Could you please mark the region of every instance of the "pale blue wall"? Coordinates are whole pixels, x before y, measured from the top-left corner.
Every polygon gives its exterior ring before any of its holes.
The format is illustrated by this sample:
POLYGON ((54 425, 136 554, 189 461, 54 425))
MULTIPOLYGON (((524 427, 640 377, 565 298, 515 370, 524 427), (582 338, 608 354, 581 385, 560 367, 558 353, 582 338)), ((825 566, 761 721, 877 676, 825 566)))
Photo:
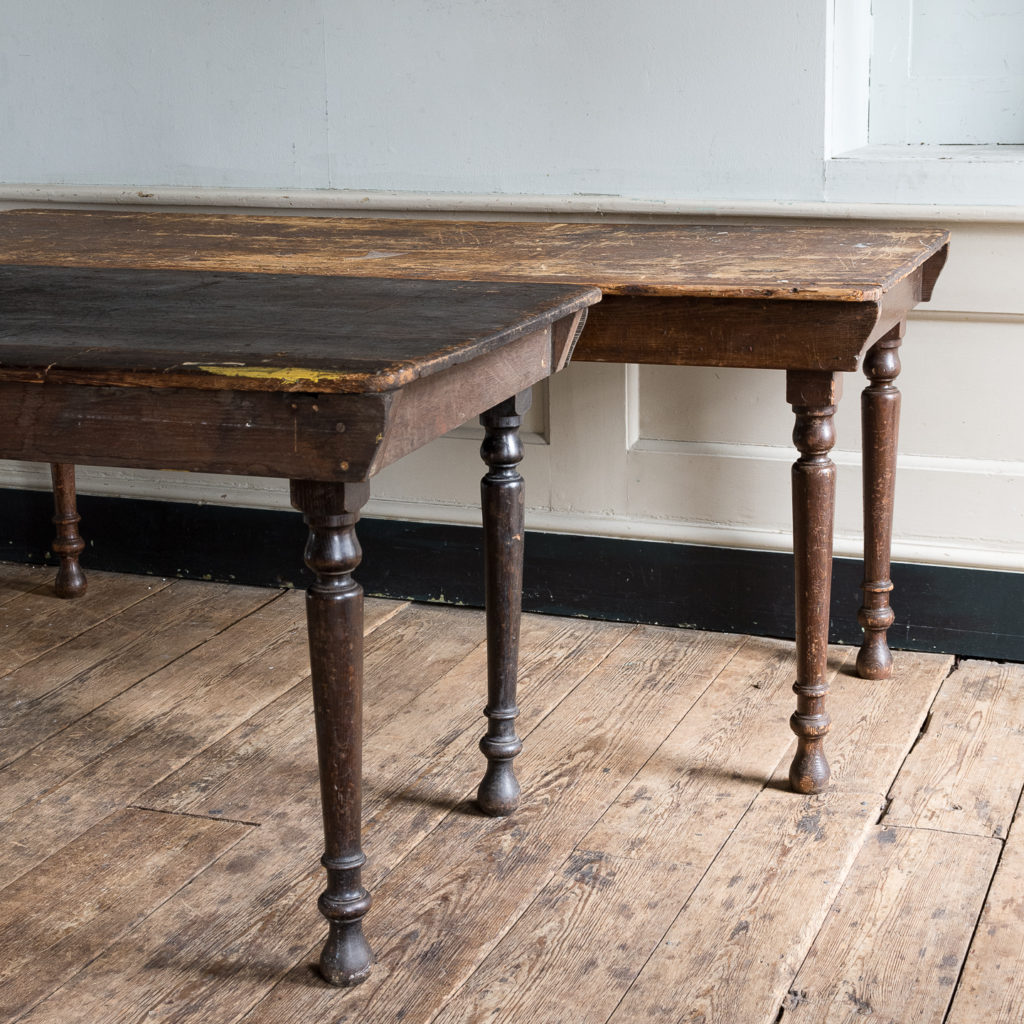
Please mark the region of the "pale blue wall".
POLYGON ((5 0, 0 28, 0 181, 32 183, 379 189, 565 194, 595 193, 664 198, 822 199, 827 4, 644 0, 627 5, 609 0, 200 0, 5 0))

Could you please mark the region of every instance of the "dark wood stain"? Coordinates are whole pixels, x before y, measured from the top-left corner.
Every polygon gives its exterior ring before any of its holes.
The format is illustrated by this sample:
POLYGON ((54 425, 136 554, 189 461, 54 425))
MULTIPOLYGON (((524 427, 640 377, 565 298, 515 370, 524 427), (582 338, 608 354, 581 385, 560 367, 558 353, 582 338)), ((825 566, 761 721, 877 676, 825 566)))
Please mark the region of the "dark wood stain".
POLYGON ((516 395, 566 363, 586 308, 601 298, 597 289, 563 285, 406 281, 145 269, 120 270, 10 265, 0 269, 0 448, 5 457, 52 462, 56 494, 57 554, 68 563, 57 584, 69 594, 82 592, 73 467, 76 462, 279 476, 290 478, 292 504, 302 512, 309 531, 304 560, 314 576, 306 602, 328 884, 318 903, 330 929, 320 960, 321 975, 333 985, 352 986, 368 978, 373 957, 361 927, 371 899, 361 880, 363 592, 351 575, 362 557, 354 529, 374 471, 481 412, 497 445, 484 450, 489 469, 485 491, 489 604, 488 637, 492 660, 484 808, 497 813, 495 772, 507 797, 511 752, 506 723, 514 707, 522 584, 522 491, 514 467, 520 421, 516 395))
POLYGON ((600 297, 596 290, 538 284, 519 285, 256 274, 0 266, 0 380, 195 388, 238 391, 358 393, 389 391, 499 349, 516 338, 573 315, 600 297))
POLYGON ((929 226, 838 224, 699 225, 508 222, 400 219, 272 217, 207 214, 18 210, 0 215, 0 262, 51 263, 92 267, 143 267, 340 275, 377 278, 560 282, 598 287, 607 295, 875 301, 942 251, 948 241, 947 231, 929 226))

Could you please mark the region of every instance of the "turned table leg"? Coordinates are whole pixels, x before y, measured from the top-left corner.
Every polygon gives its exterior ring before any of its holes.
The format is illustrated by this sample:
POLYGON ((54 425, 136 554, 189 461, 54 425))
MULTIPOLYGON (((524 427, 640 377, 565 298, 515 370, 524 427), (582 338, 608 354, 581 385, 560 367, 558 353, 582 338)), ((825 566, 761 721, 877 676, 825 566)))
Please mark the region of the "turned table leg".
POLYGON ((360 845, 363 651, 363 590, 351 575, 362 557, 354 526, 369 495, 368 483, 330 483, 291 481, 291 502, 303 513, 309 532, 304 559, 317 578, 307 591, 306 606, 326 852, 322 860, 329 880, 318 907, 329 923, 330 933, 320 958, 320 972, 330 984, 348 986, 359 984, 369 975, 373 955, 361 929, 372 899, 361 883, 361 868, 365 861, 360 845))
POLYGON ((802 793, 818 793, 828 784, 830 772, 824 751, 824 738, 831 722, 826 710, 828 687, 826 678, 836 470, 829 453, 836 439, 833 418, 841 392, 841 377, 825 371, 787 371, 787 400, 793 407, 796 418, 793 441, 800 454, 792 469, 794 541, 797 675, 794 687, 798 704, 790 724, 798 739, 798 748, 789 772, 791 788, 802 793))
POLYGON ((524 482, 516 467, 524 455, 518 430, 532 398, 528 390, 489 409, 479 418, 486 431, 480 454, 489 468, 481 482, 481 498, 484 530, 485 595, 488 656, 488 702, 484 712, 488 728, 479 746, 489 762, 477 795, 478 806, 486 813, 494 816, 509 815, 518 805, 521 790, 513 772, 513 760, 523 747, 515 730, 517 677, 522 595, 524 514, 524 482))
POLYGON ((893 586, 890 577, 891 541, 901 395, 894 382, 900 371, 899 349, 906 324, 900 323, 868 350, 863 369, 870 382, 862 394, 864 536, 864 560, 863 603, 857 618, 865 633, 856 663, 858 674, 865 679, 886 679, 892 674, 892 658, 887 642, 887 631, 895 619, 889 601, 893 586))
POLYGON ((80 518, 77 510, 74 464, 55 463, 50 466, 53 486, 54 506, 53 522, 57 529, 56 536, 51 545, 60 562, 54 585, 56 596, 63 598, 75 598, 83 595, 87 589, 87 581, 77 558, 86 547, 78 529, 80 518))

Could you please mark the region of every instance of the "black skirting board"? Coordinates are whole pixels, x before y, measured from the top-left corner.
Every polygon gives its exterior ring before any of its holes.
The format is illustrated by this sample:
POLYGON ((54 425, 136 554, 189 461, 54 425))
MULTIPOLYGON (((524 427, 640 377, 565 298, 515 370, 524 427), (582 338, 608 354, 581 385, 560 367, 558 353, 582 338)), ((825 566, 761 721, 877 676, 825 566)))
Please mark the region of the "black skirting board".
MULTIPOLYGON (((523 608, 528 611, 792 638, 794 630, 792 559, 788 554, 645 541, 527 532, 523 608)), ((311 578, 302 561, 306 530, 298 513, 81 495, 79 501, 85 547, 83 568, 273 586, 305 587, 311 578)), ((968 657, 1024 661, 1024 574, 897 562, 893 566, 895 623, 889 633, 892 648, 943 652, 968 657)), ((480 528, 364 518, 357 529, 365 557, 356 575, 369 595, 480 607, 483 599, 480 528)), ((0 560, 52 565, 51 496, 46 492, 0 490, 0 560)), ((834 562, 831 641, 856 645, 861 638, 856 616, 860 601, 861 564, 857 559, 837 558, 834 562)))

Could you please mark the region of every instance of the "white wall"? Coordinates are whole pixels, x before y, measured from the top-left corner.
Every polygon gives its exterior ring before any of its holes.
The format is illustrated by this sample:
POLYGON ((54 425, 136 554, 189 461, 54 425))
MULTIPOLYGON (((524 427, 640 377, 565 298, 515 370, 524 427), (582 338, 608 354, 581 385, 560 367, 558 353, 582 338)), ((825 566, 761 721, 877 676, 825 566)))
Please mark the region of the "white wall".
MULTIPOLYGON (((643 215, 882 216, 890 203, 943 201, 943 206, 891 208, 893 214, 954 223, 952 256, 931 304, 911 322, 905 347, 903 457, 898 487, 896 555, 907 559, 1024 570, 1024 440, 1015 388, 1024 366, 1024 207, 965 205, 1016 202, 1023 192, 1000 169, 915 170, 886 153, 884 175, 871 160, 832 159, 838 150, 867 140, 867 0, 816 4, 690 3, 644 0, 625 9, 606 0, 421 0, 292 0, 285 2, 110 0, 79 3, 39 0, 5 7, 0 37, 0 183, 0 204, 130 202, 163 207, 197 203, 225 208, 461 210, 568 217, 613 211, 643 215), (839 207, 836 199, 871 201, 872 206, 839 207)), ((577 365, 555 379, 530 416, 527 463, 531 527, 778 550, 789 546, 790 417, 780 373, 577 365)), ((377 481, 371 513, 442 521, 476 520, 478 429, 470 425, 388 469, 377 481)), ((286 508, 284 485, 271 481, 84 469, 80 477, 85 491, 286 508)), ((859 551, 858 381, 850 377, 840 413, 838 553, 859 551)), ((46 486, 43 468, 0 464, 0 485, 46 486)))
POLYGON ((658 197, 816 198, 821 188, 825 4, 762 4, 733 0, 709 4, 640 0, 626 7, 616 0, 282 0, 255 4, 250 0, 34 0, 5 3, 0 31, 0 181, 48 183, 433 190, 450 192, 595 193, 658 197))

